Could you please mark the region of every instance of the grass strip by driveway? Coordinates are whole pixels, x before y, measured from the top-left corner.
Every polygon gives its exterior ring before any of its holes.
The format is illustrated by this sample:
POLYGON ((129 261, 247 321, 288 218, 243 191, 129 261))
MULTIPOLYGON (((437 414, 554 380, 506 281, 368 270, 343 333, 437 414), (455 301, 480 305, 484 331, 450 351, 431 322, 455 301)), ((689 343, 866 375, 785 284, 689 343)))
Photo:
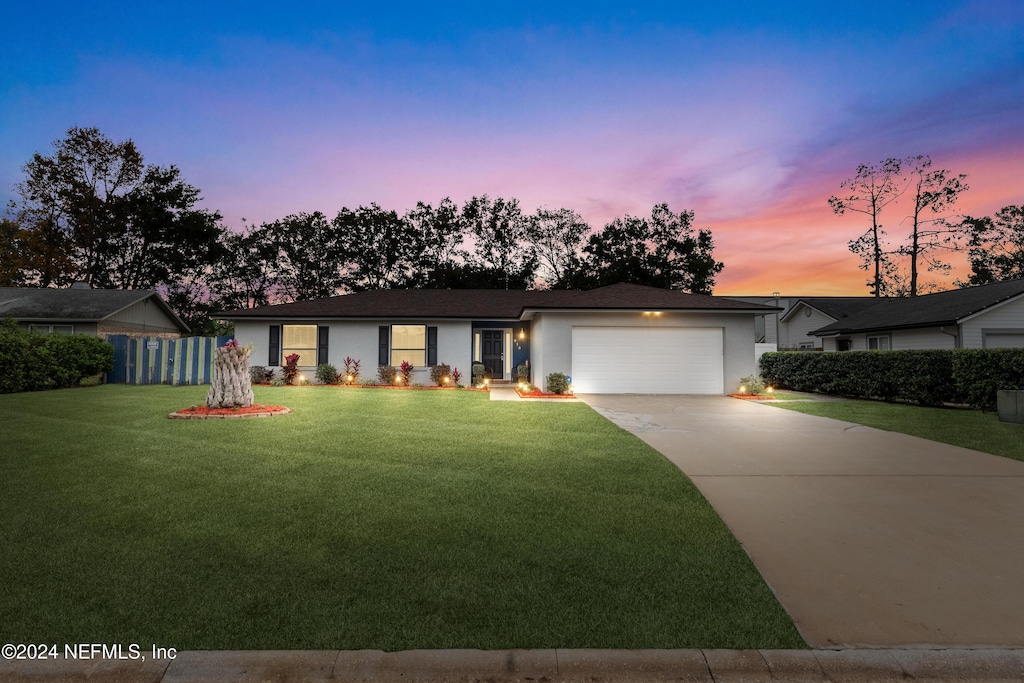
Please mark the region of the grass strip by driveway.
POLYGON ((999 422, 997 415, 976 410, 952 408, 935 408, 861 400, 838 401, 794 402, 765 403, 777 407, 864 425, 884 430, 897 432, 1024 461, 1024 426, 999 422))
POLYGON ((257 388, 256 402, 289 405, 294 414, 266 419, 195 421, 167 420, 166 413, 204 401, 205 387, 104 387, 0 396, 0 521, 0 642, 137 643, 182 649, 639 648, 785 648, 805 645, 733 536, 679 469, 640 441, 580 404, 493 402, 478 392, 340 389, 335 387, 257 388))

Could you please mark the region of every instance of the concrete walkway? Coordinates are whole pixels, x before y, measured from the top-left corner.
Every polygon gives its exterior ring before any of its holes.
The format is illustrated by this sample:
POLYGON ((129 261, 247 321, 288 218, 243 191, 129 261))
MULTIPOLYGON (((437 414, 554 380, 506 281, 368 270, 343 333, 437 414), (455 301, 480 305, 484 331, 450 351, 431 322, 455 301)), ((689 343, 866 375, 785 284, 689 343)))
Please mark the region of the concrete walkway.
POLYGON ((751 683, 857 681, 880 683, 914 681, 1024 681, 1024 650, 788 650, 784 651, 686 650, 592 650, 548 649, 492 651, 468 650, 431 650, 387 653, 379 651, 190 651, 179 653, 174 660, 132 661, 98 660, 0 661, 0 681, 7 683, 26 681, 113 683, 258 683, 368 681, 391 683, 510 682, 578 683, 676 681, 719 683, 736 680, 751 683))
POLYGON ((1024 647, 1024 463, 921 439, 725 397, 657 396, 581 396, 596 410, 653 446, 687 473, 738 538, 811 647, 892 647, 928 645, 958 647, 1024 647))

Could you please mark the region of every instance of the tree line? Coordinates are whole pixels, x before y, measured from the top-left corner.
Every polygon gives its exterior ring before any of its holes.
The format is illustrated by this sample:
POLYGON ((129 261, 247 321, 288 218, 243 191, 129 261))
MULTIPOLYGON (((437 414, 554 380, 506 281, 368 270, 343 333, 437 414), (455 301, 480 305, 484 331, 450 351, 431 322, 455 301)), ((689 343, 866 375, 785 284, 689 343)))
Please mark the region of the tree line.
POLYGON ((924 283, 922 272, 946 273, 952 268, 947 256, 964 250, 972 271, 967 279, 954 281, 959 288, 1024 277, 1024 205, 1005 206, 992 217, 976 217, 951 214, 960 195, 969 189, 965 175, 934 167, 929 156, 919 155, 905 158, 888 158, 876 164, 863 164, 857 167, 855 175, 841 183, 843 194, 830 197, 828 202, 835 214, 858 213, 866 216, 869 224, 865 232, 848 244, 850 251, 860 258, 862 269, 870 273, 867 285, 874 297, 915 296, 938 288, 934 283, 924 283), (902 239, 891 239, 880 220, 884 209, 889 213, 903 208, 898 224, 905 231, 902 239))
POLYGON ((321 212, 300 213, 234 231, 223 226, 221 214, 198 207, 202 193, 184 180, 178 167, 147 165, 132 140, 112 141, 95 128, 72 127, 49 155, 35 154, 23 168, 24 176, 0 226, 0 286, 64 287, 79 281, 98 288, 160 289, 173 309, 197 332, 216 331, 212 317, 217 311, 334 296, 341 293, 390 288, 527 288, 588 289, 621 281, 710 294, 723 264, 713 258, 714 243, 710 230, 695 228, 693 211, 673 211, 665 203, 654 206, 649 216, 618 217, 596 232, 574 209, 543 207, 526 214, 515 198, 474 196, 460 207, 448 197, 435 204, 419 202, 403 215, 375 204, 341 209, 333 218, 321 212))

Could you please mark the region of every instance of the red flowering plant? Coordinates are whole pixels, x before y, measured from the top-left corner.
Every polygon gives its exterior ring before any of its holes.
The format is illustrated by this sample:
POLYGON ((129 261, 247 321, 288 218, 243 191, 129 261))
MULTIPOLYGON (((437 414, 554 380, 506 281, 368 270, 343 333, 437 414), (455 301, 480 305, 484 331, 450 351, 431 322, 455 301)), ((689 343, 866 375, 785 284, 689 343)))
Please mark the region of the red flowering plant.
POLYGON ((299 373, 298 366, 298 362, 300 358, 299 354, 294 354, 294 353, 285 357, 285 364, 283 368, 284 379, 286 383, 293 384, 297 378, 299 373))
POLYGON ((451 373, 452 380, 454 385, 457 387, 463 386, 461 384, 461 378, 462 374, 458 368, 454 368, 451 373))
POLYGON ((240 344, 239 344, 238 340, 233 338, 224 344, 224 348, 239 348, 240 344))
POLYGON ((412 364, 407 361, 403 361, 400 367, 400 372, 402 379, 402 383, 406 386, 410 386, 411 375, 414 368, 412 364))
POLYGON ((360 369, 360 361, 357 359, 353 359, 347 356, 344 360, 344 366, 343 375, 345 384, 350 385, 355 384, 358 380, 360 369))

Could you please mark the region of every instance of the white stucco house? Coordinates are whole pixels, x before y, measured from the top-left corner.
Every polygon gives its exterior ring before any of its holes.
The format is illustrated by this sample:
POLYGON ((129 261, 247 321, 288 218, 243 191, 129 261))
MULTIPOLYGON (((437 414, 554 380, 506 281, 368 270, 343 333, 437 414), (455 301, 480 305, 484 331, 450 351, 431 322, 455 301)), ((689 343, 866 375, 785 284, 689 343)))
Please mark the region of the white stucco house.
MULTIPOLYGON (((907 298, 882 300, 811 331, 809 335, 820 340, 824 351, 860 350, 1024 348, 1024 279, 1019 279, 907 298)), ((801 315, 795 306, 791 312, 796 319, 801 315)))
POLYGON ((528 364, 533 382, 541 386, 549 373, 560 372, 570 375, 576 393, 721 394, 733 392, 741 377, 756 373, 754 357, 754 317, 776 308, 727 298, 692 294, 630 284, 618 284, 587 291, 479 290, 378 290, 316 300, 224 312, 220 316, 234 323, 236 340, 254 346, 253 363, 279 368, 285 355, 298 353, 300 367, 310 370, 322 362, 339 366, 345 357, 359 359, 363 376, 375 376, 377 366, 397 366, 406 360, 416 367, 414 381, 429 384, 429 366, 444 363, 459 369, 468 382, 473 361, 485 364, 496 382, 512 380, 517 365, 528 364))

